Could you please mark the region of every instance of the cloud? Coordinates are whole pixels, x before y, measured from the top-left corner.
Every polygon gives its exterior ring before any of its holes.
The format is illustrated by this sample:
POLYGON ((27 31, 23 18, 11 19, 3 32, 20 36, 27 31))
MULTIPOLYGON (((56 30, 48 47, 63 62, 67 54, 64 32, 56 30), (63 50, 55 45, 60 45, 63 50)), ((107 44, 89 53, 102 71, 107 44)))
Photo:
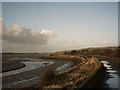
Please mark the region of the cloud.
POLYGON ((50 51, 54 50, 55 51, 69 50, 76 49, 83 47, 81 45, 81 44, 75 41, 69 40, 58 40, 54 42, 48 45, 50 46, 48 47, 52 47, 49 49, 53 49, 51 50, 50 51))
POLYGON ((55 36, 54 32, 53 32, 49 30, 43 30, 40 32, 39 33, 34 30, 28 28, 22 27, 16 24, 13 24, 13 25, 9 27, 6 29, 4 28, 2 33, 3 35, 3 40, 4 40, 11 43, 20 44, 29 44, 33 45, 31 44, 36 45, 43 45, 47 43, 49 39, 54 38, 52 37, 56 37, 55 36))
POLYGON ((56 36, 52 31, 48 30, 42 30, 40 33, 49 37, 55 37, 56 36))
POLYGON ((106 41, 101 41, 100 44, 102 45, 106 45, 110 44, 110 42, 105 40, 106 41))

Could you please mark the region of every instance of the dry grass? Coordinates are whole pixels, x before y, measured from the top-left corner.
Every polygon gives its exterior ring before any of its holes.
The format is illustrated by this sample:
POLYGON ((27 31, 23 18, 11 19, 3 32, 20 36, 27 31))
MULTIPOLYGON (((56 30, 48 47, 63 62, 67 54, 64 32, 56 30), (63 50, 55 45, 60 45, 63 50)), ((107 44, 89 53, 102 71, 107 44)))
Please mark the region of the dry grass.
POLYGON ((51 56, 45 57, 42 59, 57 59, 65 61, 71 61, 75 64, 78 64, 82 62, 82 59, 85 59, 80 57, 81 56, 75 55, 53 55, 51 56))
POLYGON ((46 71, 45 69, 45 71, 42 76, 41 76, 39 81, 38 82, 34 87, 35 88, 43 88, 43 85, 47 84, 50 80, 56 77, 56 76, 53 69, 54 65, 50 65, 47 69, 46 71))
POLYGON ((97 56, 103 57, 112 61, 116 63, 120 63, 120 58, 110 57, 108 56, 96 55, 97 56))
POLYGON ((75 88, 82 87, 82 86, 87 79, 88 78, 94 73, 95 73, 98 68, 100 68, 97 66, 100 66, 100 63, 95 60, 96 59, 91 58, 85 62, 80 62, 82 63, 77 64, 66 70, 61 72, 57 75, 54 74, 52 70, 53 69, 48 70, 39 81, 34 87, 37 88, 75 88), (51 74, 52 78, 48 76, 50 76, 51 74))
POLYGON ((116 47, 104 47, 100 48, 89 48, 77 50, 74 50, 74 54, 72 49, 72 51, 66 51, 65 54, 71 54, 74 55, 72 54, 77 55, 86 55, 84 56, 89 55, 100 55, 110 57, 116 58, 120 58, 120 54, 119 51, 120 53, 120 48, 116 47))

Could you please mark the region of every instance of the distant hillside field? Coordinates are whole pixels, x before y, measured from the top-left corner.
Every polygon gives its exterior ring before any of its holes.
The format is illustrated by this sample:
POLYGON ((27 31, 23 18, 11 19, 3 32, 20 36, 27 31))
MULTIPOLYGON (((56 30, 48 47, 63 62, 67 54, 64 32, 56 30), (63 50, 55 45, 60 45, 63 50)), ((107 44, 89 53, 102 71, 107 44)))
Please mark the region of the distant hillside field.
POLYGON ((78 54, 83 55, 99 55, 112 57, 117 58, 119 58, 120 56, 118 52, 118 47, 105 47, 101 48, 93 48, 79 49, 80 50, 76 49, 78 50, 64 51, 64 54, 73 54, 73 55, 77 54, 78 56, 78 54))
POLYGON ((120 52, 119 54, 120 50, 120 47, 99 47, 95 48, 91 48, 79 49, 72 50, 64 51, 57 52, 57 54, 63 54, 68 55, 66 54, 75 55, 82 55, 85 56, 83 55, 88 56, 95 55, 93 56, 97 55, 108 58, 116 62, 120 62, 119 57, 120 59, 120 52))

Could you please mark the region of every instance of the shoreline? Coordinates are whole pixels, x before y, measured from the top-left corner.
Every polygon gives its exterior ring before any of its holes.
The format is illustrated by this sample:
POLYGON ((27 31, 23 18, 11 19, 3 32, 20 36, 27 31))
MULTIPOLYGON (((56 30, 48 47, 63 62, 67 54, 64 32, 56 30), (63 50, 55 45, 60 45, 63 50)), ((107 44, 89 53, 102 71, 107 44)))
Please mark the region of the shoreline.
MULTIPOLYGON (((47 88, 97 88, 95 87, 99 88, 96 86, 100 86, 97 84, 99 84, 101 79, 99 79, 103 77, 104 70, 105 70, 103 66, 100 61, 93 56, 71 55, 51 55, 53 56, 44 57, 45 61, 47 58, 48 62, 50 59, 54 60, 55 58, 56 62, 59 61, 63 61, 67 62, 70 61, 74 62, 74 65, 69 68, 68 69, 58 73, 59 74, 55 76, 51 79, 48 78, 49 81, 46 83, 49 83, 49 84, 47 84, 43 85, 42 89, 47 88), (92 81, 92 85, 91 83, 92 81), (51 85, 50 83, 52 83, 51 85)), ((35 85, 28 87, 23 86, 23 88, 41 88, 41 86, 39 86, 39 81, 41 81, 41 78, 38 78, 38 82, 35 85)), ((20 88, 19 86, 16 88, 20 88)))
POLYGON ((8 66, 7 66, 3 68, 2 69, 2 73, 8 72, 11 71, 20 69, 25 67, 27 66, 23 63, 17 63, 19 64, 8 66))
MULTIPOLYGON (((100 68, 101 66, 101 62, 100 62, 93 57, 84 57, 80 56, 66 55, 56 55, 52 56, 49 56, 44 59, 52 59, 50 58, 54 59, 58 59, 65 60, 65 59, 69 61, 73 61, 75 65, 64 71, 59 73, 60 74, 52 78, 51 81, 47 82, 46 80, 47 83, 43 84, 42 86, 43 90, 45 88, 82 88, 85 84, 86 83, 92 78, 100 68), (92 70, 94 71, 91 71, 92 70), (47 84, 48 83, 50 84, 47 84)), ((41 86, 39 82, 37 84, 29 88, 41 88, 41 86)), ((38 80, 41 81, 41 80, 42 79, 38 80)))

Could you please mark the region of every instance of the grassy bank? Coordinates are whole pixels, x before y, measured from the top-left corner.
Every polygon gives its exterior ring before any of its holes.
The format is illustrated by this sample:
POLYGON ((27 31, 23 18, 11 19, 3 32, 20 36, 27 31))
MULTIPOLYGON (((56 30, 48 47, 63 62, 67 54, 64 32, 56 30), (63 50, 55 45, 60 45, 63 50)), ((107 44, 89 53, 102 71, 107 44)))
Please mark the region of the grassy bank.
POLYGON ((81 56, 74 55, 76 56, 70 55, 56 55, 52 56, 49 56, 44 59, 58 59, 72 61, 76 64, 75 65, 68 69, 59 73, 60 74, 55 75, 52 69, 53 68, 49 68, 46 73, 45 72, 42 78, 41 77, 37 84, 29 88, 81 88, 91 76, 93 76, 98 69, 100 68, 101 64, 100 62, 93 57, 81 56))
POLYGON ((71 61, 75 64, 77 64, 81 62, 82 62, 83 59, 87 59, 87 57, 74 55, 50 55, 46 57, 40 57, 43 59, 55 59, 65 61, 71 61))

